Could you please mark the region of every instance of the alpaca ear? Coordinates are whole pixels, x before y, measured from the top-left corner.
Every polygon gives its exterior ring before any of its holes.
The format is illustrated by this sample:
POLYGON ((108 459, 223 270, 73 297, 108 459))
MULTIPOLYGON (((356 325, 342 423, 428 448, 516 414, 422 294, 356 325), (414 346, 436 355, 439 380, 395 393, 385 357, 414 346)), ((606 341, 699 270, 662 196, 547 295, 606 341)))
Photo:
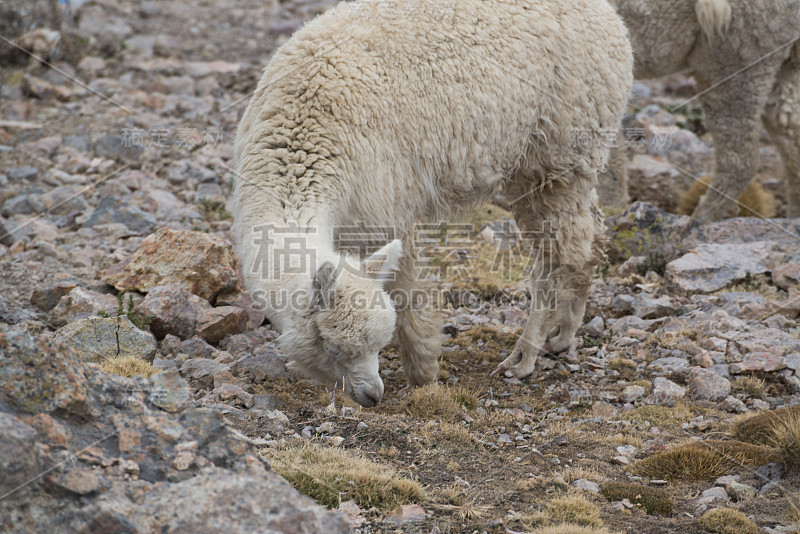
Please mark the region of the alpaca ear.
POLYGON ((332 303, 338 281, 336 269, 333 263, 329 262, 325 262, 319 268, 312 282, 311 299, 311 305, 312 309, 329 309, 332 303))
POLYGON ((362 261, 363 270, 371 276, 384 283, 388 281, 394 280, 394 273, 400 269, 400 261, 403 254, 401 241, 398 239, 392 241, 374 253, 374 254, 362 261))

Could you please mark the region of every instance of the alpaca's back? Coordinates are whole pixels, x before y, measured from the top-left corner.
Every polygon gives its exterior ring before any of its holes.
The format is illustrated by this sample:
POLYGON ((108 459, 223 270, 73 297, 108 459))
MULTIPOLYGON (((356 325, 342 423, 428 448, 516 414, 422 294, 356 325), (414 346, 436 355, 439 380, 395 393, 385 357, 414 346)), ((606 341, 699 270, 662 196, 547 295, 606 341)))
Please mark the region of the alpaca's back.
POLYGON ((267 181, 299 207, 302 203, 342 199, 333 217, 402 224, 421 216, 442 215, 449 207, 474 202, 489 194, 522 165, 555 172, 576 165, 599 167, 605 150, 596 146, 578 155, 570 143, 576 134, 616 128, 631 81, 631 55, 623 26, 606 1, 586 0, 547 1, 455 0, 428 2, 401 0, 393 2, 359 2, 342 4, 299 31, 273 58, 244 117, 237 141, 238 170, 246 182, 267 181))

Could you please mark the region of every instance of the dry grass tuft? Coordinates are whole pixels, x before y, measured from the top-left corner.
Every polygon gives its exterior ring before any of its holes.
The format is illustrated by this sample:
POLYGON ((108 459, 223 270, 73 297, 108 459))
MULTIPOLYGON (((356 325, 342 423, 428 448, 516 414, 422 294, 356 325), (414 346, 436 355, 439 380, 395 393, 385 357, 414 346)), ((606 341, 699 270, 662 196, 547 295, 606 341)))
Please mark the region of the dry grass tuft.
POLYGON ((420 435, 428 445, 439 447, 444 447, 453 452, 466 452, 475 448, 475 442, 471 433, 468 427, 461 423, 454 423, 442 422, 441 424, 434 422, 430 422, 420 431, 420 435))
POLYGON ((677 401, 673 407, 659 406, 650 405, 638 407, 624 414, 623 417, 628 420, 647 421, 660 428, 669 428, 678 426, 695 418, 696 416, 695 412, 686 405, 677 401))
POLYGON ((576 480, 585 479, 600 483, 607 481, 607 476, 594 467, 580 466, 566 467, 560 475, 563 480, 568 484, 572 483, 576 480))
MULTIPOLYGON (((752 180, 745 191, 738 198, 739 206, 738 217, 756 217, 771 218, 775 216, 776 210, 776 204, 774 196, 765 190, 758 181, 752 180)), ((682 193, 678 202, 678 213, 685 215, 691 215, 701 198, 708 189, 711 178, 708 176, 704 176, 692 184, 687 190, 682 193)))
POLYGON ((300 443, 295 443, 281 447, 264 449, 260 452, 269 460, 274 470, 282 476, 299 491, 329 508, 336 508, 342 501, 353 500, 361 507, 367 509, 374 507, 384 510, 390 510, 399 505, 426 500, 425 492, 418 482, 403 477, 386 464, 379 464, 369 460, 354 452, 339 448, 322 447, 300 443))
POLYGON ((535 530, 532 534, 612 534, 605 528, 588 527, 569 523, 564 523, 559 525, 546 527, 535 530))
POLYGON ((748 517, 741 512, 728 508, 719 508, 708 511, 697 520, 703 528, 710 532, 718 534, 758 534, 759 530, 756 524, 751 521, 748 517))
POLYGON ((669 516, 672 512, 672 503, 670 495, 665 490, 641 485, 634 483, 609 483, 601 486, 601 494, 610 501, 616 501, 624 499, 628 499, 632 504, 642 507, 648 514, 669 516))
POLYGON ((742 392, 753 398, 762 398, 766 391, 766 384, 764 380, 756 377, 748 376, 744 377, 740 377, 732 382, 732 392, 742 392))
POLYGON ((631 380, 636 377, 637 369, 637 365, 634 361, 619 357, 609 361, 608 365, 609 369, 614 370, 620 373, 620 377, 626 380, 631 380))
POLYGON ((414 416, 424 419, 435 419, 452 422, 458 420, 461 413, 464 409, 458 399, 458 395, 453 388, 433 383, 413 390, 409 396, 407 406, 408 413, 414 416))
POLYGON ((652 478, 675 480, 710 480, 731 472, 744 465, 761 466, 780 459, 775 449, 737 441, 706 440, 681 445, 672 449, 636 462, 632 469, 635 474, 652 478))
POLYGON ((478 407, 479 401, 482 395, 482 390, 478 387, 472 387, 460 384, 453 387, 451 392, 455 400, 463 407, 468 410, 473 410, 478 407))
POLYGON ((787 410, 780 416, 776 418, 772 424, 771 430, 772 438, 770 445, 778 449, 787 468, 794 470, 800 469, 800 410, 787 410))
POLYGON ((555 499, 547 503, 545 513, 550 520, 555 523, 570 523, 582 526, 601 527, 602 523, 597 506, 582 496, 578 495, 568 495, 563 497, 555 499))
POLYGON ((123 356, 103 360, 100 364, 101 369, 107 373, 126 377, 141 376, 150 377, 162 371, 154 367, 148 362, 134 356, 123 356))
POLYGON ((738 424, 734 430, 733 434, 738 440, 759 445, 771 445, 775 444, 775 430, 777 426, 786 426, 782 423, 793 420, 796 421, 800 415, 800 404, 763 413, 746 419, 738 424))

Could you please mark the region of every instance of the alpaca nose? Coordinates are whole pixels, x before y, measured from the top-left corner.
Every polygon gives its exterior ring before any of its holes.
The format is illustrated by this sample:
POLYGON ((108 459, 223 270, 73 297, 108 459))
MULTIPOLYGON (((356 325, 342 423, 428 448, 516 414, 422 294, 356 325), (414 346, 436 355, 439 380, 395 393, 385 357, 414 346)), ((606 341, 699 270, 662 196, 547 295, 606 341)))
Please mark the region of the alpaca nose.
POLYGON ((376 384, 362 388, 357 396, 357 402, 365 407, 372 407, 380 403, 383 397, 384 391, 384 384, 379 380, 376 384))

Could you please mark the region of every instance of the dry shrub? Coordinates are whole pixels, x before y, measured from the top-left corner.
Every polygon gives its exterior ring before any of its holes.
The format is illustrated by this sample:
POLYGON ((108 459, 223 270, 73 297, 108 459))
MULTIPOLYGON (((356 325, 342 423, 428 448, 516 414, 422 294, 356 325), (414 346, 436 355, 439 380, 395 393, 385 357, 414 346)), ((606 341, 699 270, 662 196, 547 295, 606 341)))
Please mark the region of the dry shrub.
POLYGON ((753 398, 762 398, 766 390, 766 384, 764 380, 753 376, 738 377, 732 384, 732 391, 744 393, 753 398))
POLYGON ((775 417, 770 430, 772 435, 771 445, 779 450, 784 463, 789 469, 798 470, 800 467, 800 410, 786 410, 782 415, 775 417))
POLYGON ((590 527, 567 523, 564 523, 559 525, 546 527, 535 530, 532 534, 612 534, 605 528, 600 528, 590 527))
POLYGON ((561 476, 568 485, 579 479, 585 479, 600 483, 605 482, 607 479, 606 475, 602 473, 597 469, 593 467, 576 465, 574 466, 565 468, 561 474, 561 476))
POLYGON ((674 407, 658 406, 650 405, 638 407, 624 414, 623 417, 628 420, 647 421, 660 428, 666 428, 678 426, 695 418, 696 414, 684 403, 676 402, 674 407))
POLYGON ((759 414, 746 419, 738 424, 734 430, 734 436, 739 440, 758 445, 773 445, 775 442, 775 430, 777 426, 782 426, 785 421, 796 420, 800 415, 800 405, 795 405, 759 414))
MULTIPOLYGON (((737 217, 756 217, 771 218, 775 216, 776 210, 776 204, 774 196, 765 190, 758 181, 752 180, 745 191, 741 194, 738 200, 739 206, 737 217)), ((678 204, 678 213, 685 215, 691 215, 701 198, 708 189, 711 178, 707 175, 694 182, 686 191, 681 194, 678 204)))
POLYGON ((624 499, 628 499, 634 505, 642 507, 648 514, 669 516, 672 512, 672 501, 669 493, 662 489, 650 487, 634 483, 609 483, 601 486, 601 494, 610 501, 616 501, 624 499))
POLYGON ((475 449, 475 443, 468 427, 461 423, 454 423, 442 422, 441 424, 434 422, 428 422, 420 432, 420 436, 424 439, 427 445, 432 446, 445 448, 451 452, 467 452, 475 449))
POLYGON ((299 491, 329 508, 336 508, 342 501, 353 500, 361 507, 367 509, 374 507, 384 510, 390 510, 399 505, 423 501, 425 497, 425 492, 418 482, 402 477, 388 465, 376 463, 354 452, 339 448, 322 447, 300 443, 294 443, 281 447, 264 449, 260 452, 269 460, 274 470, 282 476, 299 491))
POLYGON ((555 523, 570 523, 583 526, 598 527, 602 526, 598 507, 594 504, 582 496, 578 495, 569 495, 555 499, 547 503, 545 513, 550 520, 555 523))
POLYGON ((697 520, 703 528, 710 532, 718 534, 758 534, 759 532, 757 525, 741 512, 728 508, 719 508, 708 511, 697 520))
POLYGON ((638 368, 636 362, 624 358, 618 357, 609 361, 608 366, 609 369, 619 372, 622 379, 631 380, 635 378, 638 368))
POLYGON ((141 376, 150 377, 162 371, 156 368, 148 362, 134 356, 122 356, 107 359, 100 362, 101 369, 107 373, 114 374, 126 377, 141 376))
POLYGON ((775 449, 737 441, 706 440, 685 444, 636 462, 632 469, 635 474, 652 478, 675 480, 711 480, 744 466, 760 466, 781 459, 775 449))
POLYGON ((433 383, 413 390, 409 396, 407 407, 409 414, 424 419, 438 419, 444 421, 456 421, 459 417, 463 409, 453 392, 452 388, 433 383))

